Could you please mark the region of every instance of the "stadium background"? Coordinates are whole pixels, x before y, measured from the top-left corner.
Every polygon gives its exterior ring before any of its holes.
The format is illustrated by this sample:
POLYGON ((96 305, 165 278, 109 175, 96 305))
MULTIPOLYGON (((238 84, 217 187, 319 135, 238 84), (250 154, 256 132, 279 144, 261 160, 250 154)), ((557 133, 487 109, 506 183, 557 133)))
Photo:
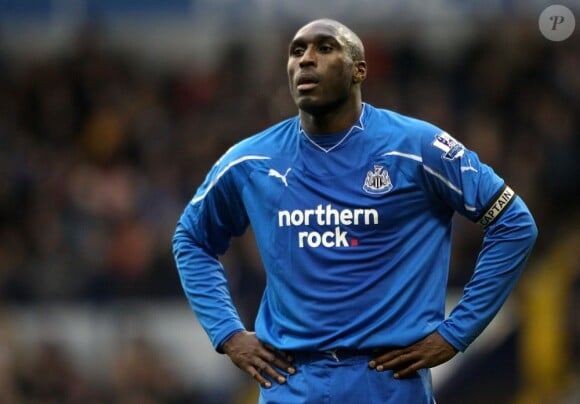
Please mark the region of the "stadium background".
MULTIPOLYGON (((435 122, 480 154, 529 204, 541 229, 537 247, 516 291, 489 328, 466 353, 433 371, 439 403, 571 403, 580 401, 580 284, 579 251, 580 42, 579 29, 564 42, 549 42, 538 31, 538 15, 551 2, 515 0, 493 1, 434 1, 213 0, 0 0, 0 403, 247 403, 255 394, 255 385, 224 357, 214 352, 182 296, 169 244, 177 217, 215 159, 236 141, 296 112, 286 89, 285 66, 287 44, 297 27, 311 19, 324 16, 340 19, 359 33, 366 45, 370 76, 362 89, 366 101, 435 122)), ((225 258, 236 303, 250 328, 264 278, 251 234, 236 241, 225 258)), ((481 239, 480 229, 457 217, 449 298, 451 306, 471 273, 481 239)), ((580 1, 559 1, 580 18, 580 1)))

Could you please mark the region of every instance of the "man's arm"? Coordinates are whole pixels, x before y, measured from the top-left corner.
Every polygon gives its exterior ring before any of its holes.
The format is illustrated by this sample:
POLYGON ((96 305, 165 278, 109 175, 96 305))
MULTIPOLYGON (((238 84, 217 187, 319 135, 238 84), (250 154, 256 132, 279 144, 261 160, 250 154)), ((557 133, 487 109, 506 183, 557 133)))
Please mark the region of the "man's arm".
POLYGON ((438 327, 437 332, 457 350, 462 351, 478 336, 494 317, 509 295, 522 271, 534 245, 538 232, 534 219, 524 202, 491 167, 480 161, 476 153, 464 147, 461 143, 445 132, 436 133, 433 137, 432 132, 422 138, 422 157, 425 189, 460 214, 483 227, 484 233, 483 243, 477 259, 472 277, 464 289, 463 297, 447 319, 438 327))
POLYGON ((232 237, 241 235, 249 223, 238 187, 243 184, 244 177, 237 177, 233 169, 236 165, 226 158, 221 160, 214 166, 179 220, 173 239, 173 251, 182 286, 188 300, 198 319, 208 335, 214 347, 218 352, 227 354, 235 365, 249 374, 264 387, 270 387, 272 381, 283 384, 287 379, 276 370, 283 369, 291 375, 294 371, 286 355, 258 340, 255 333, 246 331, 233 304, 223 267, 217 256, 226 252, 232 237))
POLYGON ((522 200, 514 195, 514 201, 499 218, 485 228, 483 243, 472 278, 465 287, 463 297, 447 318, 438 329, 439 333, 458 350, 463 351, 483 330, 497 313, 514 287, 530 255, 538 234, 538 230, 531 214, 522 200))
POLYGON ((221 345, 235 333, 245 329, 233 304, 223 267, 215 254, 210 252, 197 241, 192 230, 187 225, 187 218, 191 213, 192 207, 188 207, 178 224, 173 239, 173 252, 181 284, 189 303, 216 350, 221 351, 221 345))
POLYGON ((283 369, 290 374, 294 373, 290 359, 283 353, 259 341, 253 332, 246 331, 235 308, 228 288, 224 270, 216 255, 209 250, 207 240, 212 237, 203 237, 207 226, 196 226, 200 219, 199 206, 189 205, 179 221, 173 239, 173 250, 182 286, 190 304, 202 326, 208 335, 215 349, 219 352, 227 354, 235 365, 252 376, 259 383, 268 389, 271 385, 271 380, 284 384, 287 379, 276 370, 283 369), (206 238, 206 246, 196 239, 206 238))
POLYGON ((394 376, 403 378, 409 376, 419 369, 434 367, 448 361, 459 351, 463 351, 484 329, 495 316, 511 292, 525 265, 537 237, 538 231, 532 216, 522 200, 517 197, 500 217, 486 228, 483 245, 476 264, 476 268, 472 278, 465 288, 463 297, 448 317, 436 331, 411 346, 386 352, 369 362, 370 367, 379 371, 390 369, 395 371, 394 376))
POLYGON ((378 370, 393 369, 396 377, 406 377, 421 368, 434 367, 449 360, 459 351, 463 351, 484 329, 497 313, 514 287, 532 250, 538 231, 532 215, 525 204, 490 167, 480 162, 478 156, 449 135, 436 128, 425 126, 421 152, 425 190, 461 214, 484 227, 484 238, 472 278, 465 287, 463 297, 445 321, 431 334, 409 346, 386 352, 371 361, 369 366, 378 370))

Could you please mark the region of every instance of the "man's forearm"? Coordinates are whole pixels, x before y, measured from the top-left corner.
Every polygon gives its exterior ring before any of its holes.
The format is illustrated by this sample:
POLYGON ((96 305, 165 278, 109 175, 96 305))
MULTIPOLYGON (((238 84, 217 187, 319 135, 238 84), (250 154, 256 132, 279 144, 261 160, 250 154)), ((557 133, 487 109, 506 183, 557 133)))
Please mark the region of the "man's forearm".
POLYGON ((179 224, 173 239, 173 251, 181 283, 186 296, 200 323, 208 335, 215 349, 219 350, 220 345, 235 332, 245 329, 233 304, 222 265, 217 258, 206 251, 195 242, 189 231, 179 224))
POLYGON ((445 339, 462 352, 478 336, 495 316, 513 289, 525 265, 537 237, 537 228, 529 211, 522 200, 518 198, 510 208, 503 214, 499 220, 491 225, 486 231, 482 248, 477 261, 473 277, 466 286, 461 300, 438 330, 445 339))

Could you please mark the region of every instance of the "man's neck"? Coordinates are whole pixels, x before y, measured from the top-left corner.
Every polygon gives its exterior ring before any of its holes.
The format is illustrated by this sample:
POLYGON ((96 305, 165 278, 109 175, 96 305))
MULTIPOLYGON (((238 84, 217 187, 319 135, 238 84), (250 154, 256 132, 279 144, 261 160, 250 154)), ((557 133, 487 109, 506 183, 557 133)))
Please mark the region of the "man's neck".
POLYGON ((346 130, 353 126, 359 118, 362 110, 362 103, 360 98, 347 102, 330 111, 323 114, 312 114, 300 109, 299 114, 301 126, 307 133, 320 135, 327 134, 335 134, 346 130))

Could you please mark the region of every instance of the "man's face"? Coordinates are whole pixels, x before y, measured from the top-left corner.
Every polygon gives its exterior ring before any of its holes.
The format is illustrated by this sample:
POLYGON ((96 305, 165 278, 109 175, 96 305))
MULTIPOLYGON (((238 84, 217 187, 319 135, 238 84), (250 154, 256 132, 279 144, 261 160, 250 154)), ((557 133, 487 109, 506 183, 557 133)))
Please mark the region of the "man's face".
POLYGON ((346 40, 334 26, 319 22, 307 25, 298 31, 290 44, 287 69, 291 94, 298 108, 314 115, 323 114, 342 103, 352 95, 354 67, 351 55, 346 40))

